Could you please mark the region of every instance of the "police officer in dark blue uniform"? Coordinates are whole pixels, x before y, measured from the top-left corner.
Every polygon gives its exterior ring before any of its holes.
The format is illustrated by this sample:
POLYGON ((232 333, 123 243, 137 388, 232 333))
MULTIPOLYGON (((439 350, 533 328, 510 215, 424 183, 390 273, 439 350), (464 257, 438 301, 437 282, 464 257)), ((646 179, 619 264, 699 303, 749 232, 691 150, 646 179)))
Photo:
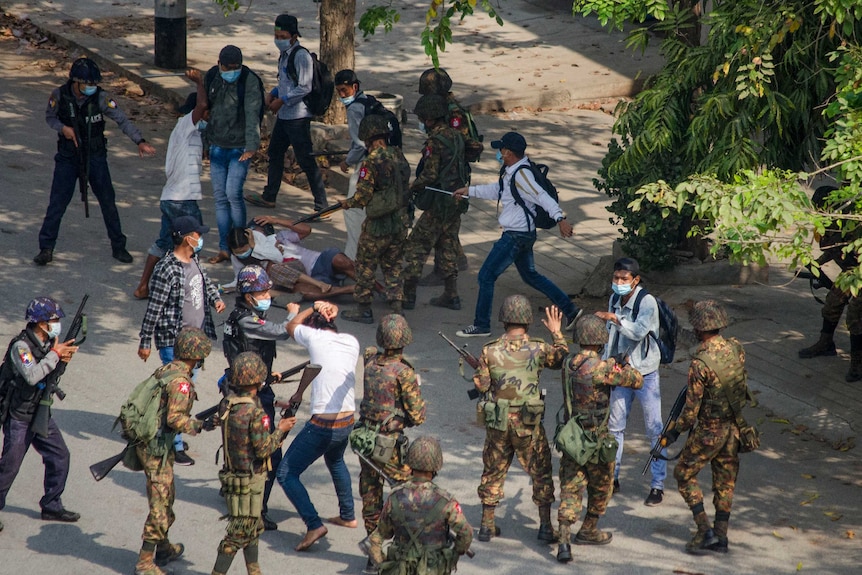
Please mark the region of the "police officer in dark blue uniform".
POLYGON ((76 522, 81 516, 64 508, 61 499, 69 472, 70 454, 58 427, 52 417, 48 421, 48 436, 43 438, 33 432, 30 424, 36 412, 47 377, 63 362, 68 363, 78 348, 70 342, 60 342, 62 310, 56 301, 48 297, 37 297, 29 303, 25 316, 28 325, 9 345, 0 374, 0 381, 12 381, 0 404, 0 419, 5 419, 3 426, 4 440, 0 463, 0 510, 4 509, 8 492, 31 444, 41 456, 45 466, 44 495, 40 501, 42 520, 76 522))
POLYGON ((52 92, 46 111, 46 123, 58 133, 58 151, 55 157, 55 167, 48 208, 39 235, 40 253, 32 260, 39 265, 45 265, 52 260, 62 218, 74 194, 81 170, 87 167, 89 184, 99 203, 112 248, 113 257, 123 263, 130 263, 134 260, 126 249, 126 237, 122 232, 114 191, 107 163, 107 141, 104 135, 105 117, 117 122, 120 128, 138 147, 140 156, 154 156, 155 150, 142 136, 140 132, 119 109, 115 101, 97 85, 101 80, 101 73, 95 62, 88 58, 79 58, 72 64, 69 81, 52 92))

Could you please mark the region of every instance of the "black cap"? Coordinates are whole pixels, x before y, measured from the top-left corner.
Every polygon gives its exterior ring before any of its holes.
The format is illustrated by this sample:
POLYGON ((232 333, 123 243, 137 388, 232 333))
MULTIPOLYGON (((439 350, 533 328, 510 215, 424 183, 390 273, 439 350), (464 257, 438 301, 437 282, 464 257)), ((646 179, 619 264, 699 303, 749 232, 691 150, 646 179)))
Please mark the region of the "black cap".
POLYGON ((243 59, 241 50, 237 46, 231 45, 227 45, 220 51, 219 58, 219 63, 226 66, 237 66, 242 64, 243 59))
POLYGON ((202 234, 207 233, 211 229, 207 226, 200 224, 196 218, 192 216, 180 216, 173 221, 173 233, 182 236, 195 232, 202 234))
POLYGON ((633 258, 628 257, 624 257, 619 259, 614 263, 613 270, 616 271, 629 271, 634 278, 640 275, 639 267, 639 263, 633 258))
POLYGON ((360 84, 359 80, 353 70, 347 69, 338 71, 334 77, 334 85, 347 85, 360 84))
POLYGON ((177 107, 177 112, 183 116, 188 114, 194 110, 196 106, 197 102, 197 96, 196 92, 191 92, 188 96, 184 103, 181 106, 177 107))
POLYGON ((280 14, 275 21, 275 31, 285 31, 293 35, 301 37, 298 28, 298 21, 296 17, 288 14, 280 14))
POLYGON ((527 146, 525 138, 517 132, 508 132, 499 140, 491 141, 491 147, 497 149, 506 148, 517 154, 523 154, 527 146))

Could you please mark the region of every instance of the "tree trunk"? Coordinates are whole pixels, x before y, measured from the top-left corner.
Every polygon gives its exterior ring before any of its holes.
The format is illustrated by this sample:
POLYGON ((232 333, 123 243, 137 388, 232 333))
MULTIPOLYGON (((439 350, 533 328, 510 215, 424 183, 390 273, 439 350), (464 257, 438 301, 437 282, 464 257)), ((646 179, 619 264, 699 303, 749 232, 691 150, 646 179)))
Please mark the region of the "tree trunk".
POLYGON ((708 0, 680 0, 678 3, 682 9, 691 11, 693 17, 693 27, 686 29, 680 34, 690 47, 696 47, 701 45, 702 25, 702 18, 706 12, 704 4, 708 0))
MULTIPOLYGON (((343 69, 353 69, 354 63, 355 17, 356 0, 322 0, 320 7, 320 58, 329 68, 333 75, 343 69)), ((346 122, 346 108, 335 101, 324 116, 324 122, 328 124, 340 124, 346 122)))

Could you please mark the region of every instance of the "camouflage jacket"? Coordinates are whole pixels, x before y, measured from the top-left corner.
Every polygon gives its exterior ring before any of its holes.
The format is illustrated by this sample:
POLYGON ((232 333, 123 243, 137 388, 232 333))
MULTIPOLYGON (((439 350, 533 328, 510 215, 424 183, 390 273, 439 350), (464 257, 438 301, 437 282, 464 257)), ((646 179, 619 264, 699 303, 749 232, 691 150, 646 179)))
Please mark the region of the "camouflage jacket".
POLYGON ((370 536, 370 557, 379 563, 382 562, 382 545, 384 541, 394 538, 394 545, 403 549, 411 540, 410 533, 414 534, 421 544, 431 549, 440 549, 449 546, 449 534, 451 530, 454 534, 454 551, 459 554, 466 552, 472 541, 472 528, 463 514, 460 505, 449 493, 428 480, 414 478, 393 489, 382 509, 377 528, 370 536))
POLYGON ((400 149, 386 146, 374 148, 362 162, 358 170, 358 178, 355 195, 348 199, 345 205, 349 208, 367 208, 367 223, 364 229, 374 236, 389 235, 403 229, 406 204, 405 200, 410 174, 410 167, 400 149), (393 206, 394 210, 387 214, 379 217, 372 217, 374 210, 374 203, 393 206))
POLYGON ((429 134, 422 151, 422 169, 410 187, 411 194, 431 193, 429 209, 444 219, 458 215, 466 210, 467 205, 463 200, 457 204, 453 197, 445 194, 425 190, 426 186, 452 191, 469 183, 469 168, 463 153, 463 135, 443 123, 434 127, 429 134), (460 157, 453 157, 453 151, 456 147, 461 149, 460 157), (444 144, 443 140, 451 144, 444 144))
POLYGON ((403 358, 401 354, 393 355, 387 352, 380 354, 376 348, 371 347, 365 351, 364 395, 360 407, 361 419, 374 423, 381 423, 391 414, 403 421, 405 428, 424 424, 426 413, 426 406, 421 394, 419 379, 414 370, 403 358))
POLYGON ((699 345, 689 368, 686 403, 676 423, 676 429, 683 432, 692 428, 699 419, 703 420, 714 419, 735 420, 724 388, 725 384, 735 387, 730 390, 730 396, 744 399, 747 388, 744 377, 745 352, 739 341, 734 338, 725 338, 717 335, 699 345), (741 381, 722 382, 716 372, 697 356, 706 354, 739 369, 743 376, 741 381))
POLYGON ((484 346, 480 359, 480 364, 473 377, 476 388, 483 393, 490 392, 493 400, 503 399, 509 401, 513 407, 539 398, 539 379, 543 368, 560 369, 564 359, 568 353, 568 347, 563 334, 557 334, 552 345, 547 344, 540 338, 531 338, 526 334, 513 336, 504 336, 484 346))
POLYGON ((470 118, 468 113, 460 104, 450 92, 447 98, 448 111, 447 120, 449 126, 460 133, 465 141, 465 159, 469 162, 473 162, 478 161, 480 155, 484 148, 483 144, 478 140, 479 134, 471 134, 470 118))
POLYGON ((173 361, 159 368, 155 373, 156 377, 170 370, 186 372, 188 375, 175 377, 167 386, 161 400, 166 408, 164 412, 166 416, 165 422, 168 430, 177 433, 185 433, 195 435, 199 433, 203 423, 190 415, 193 404, 197 397, 194 385, 191 379, 191 374, 187 365, 179 361, 173 361))
POLYGON ((584 429, 593 429, 603 425, 608 415, 611 386, 628 387, 634 389, 641 389, 643 385, 643 376, 630 365, 621 366, 612 358, 603 361, 597 352, 583 350, 576 354, 572 354, 564 364, 562 381, 564 388, 564 396, 568 395, 571 399, 572 413, 566 413, 566 420, 573 415, 581 415, 581 424, 584 429))
MULTIPOLYGON (((277 429, 270 433, 270 419, 261 406, 259 399, 255 396, 251 403, 247 402, 232 403, 230 396, 223 401, 222 410, 227 410, 226 404, 231 403, 230 412, 221 417, 222 423, 226 466, 233 471, 250 471, 256 473, 269 470, 267 463, 271 454, 278 449, 285 435, 277 429)), ((252 398, 246 394, 238 394, 236 398, 252 398)))

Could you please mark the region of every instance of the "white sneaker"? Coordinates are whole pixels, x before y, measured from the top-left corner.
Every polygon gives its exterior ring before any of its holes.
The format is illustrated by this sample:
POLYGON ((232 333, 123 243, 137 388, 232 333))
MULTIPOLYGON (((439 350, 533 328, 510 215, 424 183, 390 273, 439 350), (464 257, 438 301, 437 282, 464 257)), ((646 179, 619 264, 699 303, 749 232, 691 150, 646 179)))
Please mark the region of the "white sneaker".
POLYGON ((491 333, 489 329, 480 328, 474 325, 470 325, 462 330, 456 331, 456 336, 464 338, 471 337, 487 337, 491 335, 491 333))
POLYGON ((578 309, 577 313, 569 320, 565 327, 565 331, 569 331, 573 330, 578 320, 582 315, 585 311, 582 309, 578 309))

